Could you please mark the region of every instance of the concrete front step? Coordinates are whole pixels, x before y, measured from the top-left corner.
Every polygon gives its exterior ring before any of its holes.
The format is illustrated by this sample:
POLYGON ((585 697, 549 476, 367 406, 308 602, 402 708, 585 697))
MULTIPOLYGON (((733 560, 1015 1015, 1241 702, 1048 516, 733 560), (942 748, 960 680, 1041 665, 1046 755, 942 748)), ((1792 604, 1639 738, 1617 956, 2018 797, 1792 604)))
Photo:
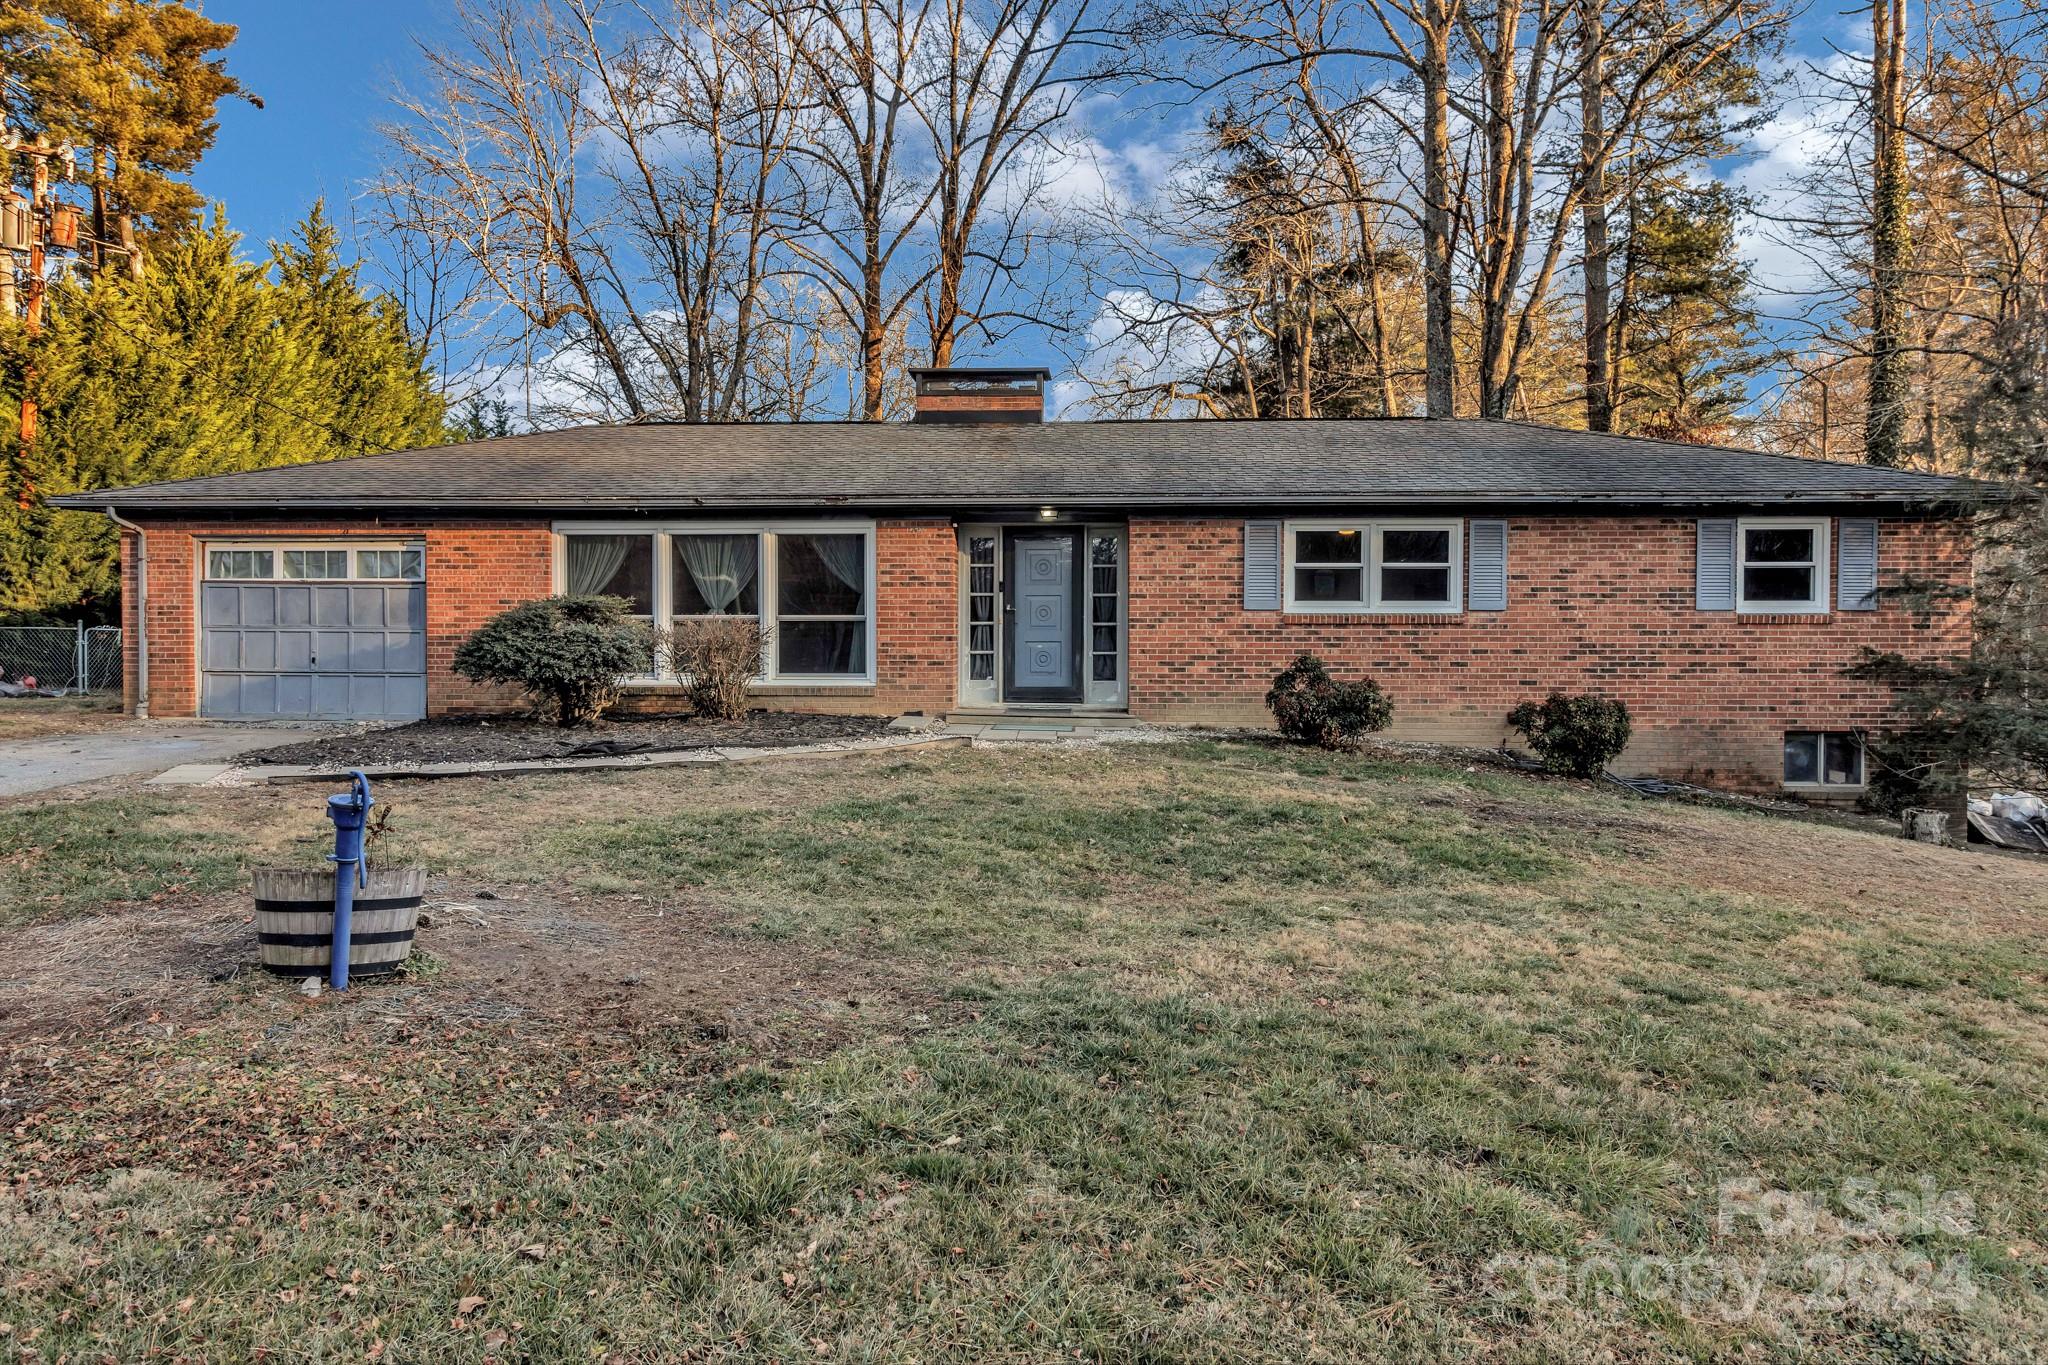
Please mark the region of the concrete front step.
POLYGON ((971 709, 948 712, 945 718, 946 728, 958 731, 984 730, 1010 732, 1069 733, 1143 728, 1143 723, 1126 712, 1052 709, 1024 711, 1014 710, 971 709))

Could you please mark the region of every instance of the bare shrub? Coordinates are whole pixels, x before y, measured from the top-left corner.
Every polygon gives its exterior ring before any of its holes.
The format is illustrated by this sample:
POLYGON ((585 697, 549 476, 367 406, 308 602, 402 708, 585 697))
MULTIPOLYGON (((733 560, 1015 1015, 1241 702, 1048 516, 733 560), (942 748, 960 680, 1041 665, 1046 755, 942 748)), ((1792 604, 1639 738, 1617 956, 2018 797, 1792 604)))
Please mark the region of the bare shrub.
POLYGON ((676 621, 667 638, 668 665, 684 682, 693 710, 702 717, 737 721, 746 714, 750 684, 763 670, 769 635, 753 617, 722 616, 676 621))

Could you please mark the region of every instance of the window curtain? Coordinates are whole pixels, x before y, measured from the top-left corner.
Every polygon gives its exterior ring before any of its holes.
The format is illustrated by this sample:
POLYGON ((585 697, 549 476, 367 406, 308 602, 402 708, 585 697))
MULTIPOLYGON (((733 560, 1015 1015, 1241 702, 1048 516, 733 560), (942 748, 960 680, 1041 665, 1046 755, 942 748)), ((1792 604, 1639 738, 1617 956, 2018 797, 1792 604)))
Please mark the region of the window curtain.
POLYGON ((865 608, 864 578, 865 558, 865 539, 858 535, 821 535, 812 538, 811 542, 820 560, 831 574, 841 583, 859 594, 863 611, 865 608))
POLYGON ((697 591, 715 614, 726 615, 756 575, 758 563, 757 539, 752 536, 715 535, 711 536, 680 536, 676 539, 680 555, 697 591))
POLYGON ((635 538, 620 536, 572 536, 568 538, 566 589, 570 596, 585 596, 599 594, 608 586, 623 564, 635 538))

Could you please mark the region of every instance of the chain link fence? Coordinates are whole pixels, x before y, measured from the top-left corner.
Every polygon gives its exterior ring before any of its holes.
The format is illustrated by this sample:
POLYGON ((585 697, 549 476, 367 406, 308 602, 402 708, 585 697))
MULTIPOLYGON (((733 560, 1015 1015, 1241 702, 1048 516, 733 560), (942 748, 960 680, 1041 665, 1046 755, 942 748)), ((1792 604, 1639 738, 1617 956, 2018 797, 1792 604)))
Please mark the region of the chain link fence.
POLYGON ((0 627, 0 681, 21 684, 31 679, 38 688, 69 692, 116 691, 122 682, 122 631, 120 627, 88 627, 81 625, 70 627, 0 627))

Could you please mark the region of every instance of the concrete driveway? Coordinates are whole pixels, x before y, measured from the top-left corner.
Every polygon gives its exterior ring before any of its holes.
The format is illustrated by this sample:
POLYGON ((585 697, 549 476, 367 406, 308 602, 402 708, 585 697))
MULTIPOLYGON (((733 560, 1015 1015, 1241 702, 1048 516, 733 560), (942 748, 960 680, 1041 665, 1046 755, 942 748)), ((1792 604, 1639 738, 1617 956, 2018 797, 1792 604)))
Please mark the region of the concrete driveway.
POLYGON ((0 797, 18 796, 110 777, 156 774, 183 763, 221 762, 241 752, 291 743, 296 738, 342 727, 313 724, 276 725, 134 720, 74 733, 0 741, 0 797))

